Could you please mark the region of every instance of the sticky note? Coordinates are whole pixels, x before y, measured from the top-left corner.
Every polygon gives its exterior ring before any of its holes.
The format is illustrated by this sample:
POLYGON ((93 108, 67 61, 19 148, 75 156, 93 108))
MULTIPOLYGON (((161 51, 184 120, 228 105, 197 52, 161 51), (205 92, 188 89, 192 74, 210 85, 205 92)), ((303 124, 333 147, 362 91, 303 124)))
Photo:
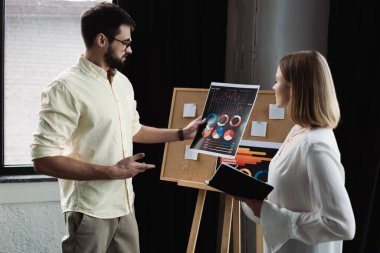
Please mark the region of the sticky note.
POLYGON ((270 104, 269 107, 269 119, 284 119, 285 117, 285 108, 277 107, 276 104, 270 104))
POLYGON ((185 105, 184 103, 183 116, 184 117, 195 117, 196 115, 196 104, 194 103, 186 103, 185 105))
POLYGON ((188 160, 197 160, 198 153, 190 149, 190 145, 186 145, 185 154, 185 159, 188 160))
POLYGON ((268 122, 260 121, 252 121, 251 134, 251 136, 266 137, 267 123, 268 122))

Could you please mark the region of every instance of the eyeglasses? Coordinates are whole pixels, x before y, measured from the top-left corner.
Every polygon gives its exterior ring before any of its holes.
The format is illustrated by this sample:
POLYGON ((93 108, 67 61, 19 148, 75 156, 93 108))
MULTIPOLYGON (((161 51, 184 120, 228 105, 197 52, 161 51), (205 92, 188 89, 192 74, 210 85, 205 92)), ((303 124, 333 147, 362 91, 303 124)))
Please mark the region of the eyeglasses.
POLYGON ((125 48, 122 50, 125 50, 131 46, 132 42, 131 40, 130 40, 126 42, 113 37, 112 39, 113 39, 123 44, 125 48))

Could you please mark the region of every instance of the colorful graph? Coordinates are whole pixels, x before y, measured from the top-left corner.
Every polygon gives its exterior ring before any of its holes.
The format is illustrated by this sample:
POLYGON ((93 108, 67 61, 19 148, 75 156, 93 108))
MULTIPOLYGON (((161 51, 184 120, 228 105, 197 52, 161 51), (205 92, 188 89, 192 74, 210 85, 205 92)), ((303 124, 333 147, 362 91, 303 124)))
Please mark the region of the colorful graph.
POLYGON ((210 125, 207 125, 202 132, 202 136, 204 137, 208 137, 212 132, 214 129, 215 128, 208 126, 210 125))
POLYGON ((227 130, 224 134, 223 136, 226 141, 229 141, 233 139, 234 135, 234 131, 232 130, 227 130))
POLYGON ((241 116, 237 115, 235 115, 235 117, 234 115, 230 121, 230 122, 231 127, 238 127, 236 126, 240 125, 242 118, 241 120, 241 116))
POLYGON ((238 145, 243 134, 254 103, 256 99, 259 88, 259 86, 255 85, 228 84, 216 83, 212 83, 209 92, 205 106, 205 108, 202 116, 206 119, 206 124, 200 126, 191 146, 192 149, 199 150, 196 152, 226 157, 232 157, 236 155, 238 145))
POLYGON ((217 119, 218 117, 215 113, 211 113, 207 115, 206 119, 207 125, 212 125, 217 119))
POLYGON ((225 158, 219 157, 216 166, 217 169, 220 163, 226 163, 231 165, 243 172, 255 178, 265 182, 267 181, 269 165, 270 162, 277 152, 280 147, 281 143, 267 142, 261 142, 242 140, 242 141, 237 150, 235 158, 225 158))

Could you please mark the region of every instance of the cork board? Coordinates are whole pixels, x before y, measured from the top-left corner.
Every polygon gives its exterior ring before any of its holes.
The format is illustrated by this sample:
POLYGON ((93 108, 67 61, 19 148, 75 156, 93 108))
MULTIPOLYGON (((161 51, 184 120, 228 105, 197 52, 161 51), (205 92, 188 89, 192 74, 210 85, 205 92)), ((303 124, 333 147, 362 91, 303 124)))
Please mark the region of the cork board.
MULTIPOLYGON (((215 190, 205 185, 204 181, 210 178, 213 174, 215 169, 216 157, 203 154, 198 154, 198 160, 188 160, 184 159, 186 146, 191 144, 191 140, 166 143, 165 146, 160 178, 162 180, 176 182, 180 185, 202 189, 215 190)), ((260 90, 242 139, 260 141, 279 142, 283 141, 293 125, 288 115, 285 114, 285 120, 273 120, 268 118, 269 112, 269 104, 275 104, 275 100, 274 91, 268 90, 260 90), (252 121, 263 121, 268 122, 267 128, 266 137, 258 137, 250 135, 252 121)), ((185 126, 195 118, 183 117, 183 108, 185 103, 194 103, 197 105, 196 110, 196 117, 201 116, 202 114, 208 93, 208 89, 181 88, 174 88, 168 127, 171 128, 179 128, 185 126)))

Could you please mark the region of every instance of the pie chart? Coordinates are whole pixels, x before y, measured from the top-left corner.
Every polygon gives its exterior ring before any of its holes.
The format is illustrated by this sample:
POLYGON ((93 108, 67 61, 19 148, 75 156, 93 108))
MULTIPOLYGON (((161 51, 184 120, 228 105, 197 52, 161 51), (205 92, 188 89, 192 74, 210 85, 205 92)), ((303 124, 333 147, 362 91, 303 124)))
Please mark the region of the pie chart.
POLYGON ((241 116, 237 115, 236 115, 232 117, 230 121, 230 125, 233 127, 235 127, 239 125, 240 125, 241 121, 241 116))
POLYGON ((225 125, 228 121, 229 120, 229 116, 226 114, 222 114, 224 115, 219 116, 217 124, 220 126, 221 126, 225 125))
POLYGON ((252 174, 250 170, 246 168, 241 168, 240 171, 247 174, 247 175, 252 176, 252 174))
POLYGON ((212 133, 212 137, 215 139, 219 139, 223 134, 223 128, 221 127, 219 127, 215 129, 212 133))
POLYGON ((267 179, 268 171, 266 170, 260 170, 256 172, 254 176, 254 178, 264 181, 268 180, 267 179))
POLYGON ((210 127, 208 124, 202 132, 202 136, 204 137, 208 137, 211 133, 213 131, 213 127, 210 127))
POLYGON ((217 119, 218 118, 216 114, 215 113, 211 113, 207 115, 206 120, 207 124, 210 125, 214 123, 217 119))
POLYGON ((232 130, 227 130, 224 134, 224 138, 227 142, 228 141, 232 140, 234 135, 234 131, 232 130))

